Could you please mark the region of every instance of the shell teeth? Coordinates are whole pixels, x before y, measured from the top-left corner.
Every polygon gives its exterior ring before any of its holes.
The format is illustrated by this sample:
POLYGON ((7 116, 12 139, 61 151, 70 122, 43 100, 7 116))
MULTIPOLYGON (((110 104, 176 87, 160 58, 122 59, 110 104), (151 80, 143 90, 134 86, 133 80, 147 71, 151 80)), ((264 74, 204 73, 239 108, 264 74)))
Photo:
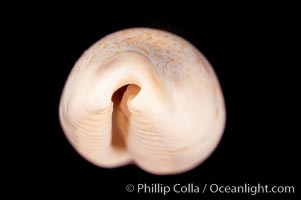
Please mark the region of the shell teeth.
POLYGON ((67 80, 60 102, 60 121, 66 136, 78 153, 95 165, 108 168, 117 167, 131 163, 135 163, 144 170, 156 174, 171 174, 180 173, 192 169, 205 160, 213 151, 217 145, 222 135, 226 116, 223 96, 216 76, 212 68, 200 52, 184 39, 166 32, 152 29, 137 28, 116 32, 100 40, 85 52, 75 65, 67 80))

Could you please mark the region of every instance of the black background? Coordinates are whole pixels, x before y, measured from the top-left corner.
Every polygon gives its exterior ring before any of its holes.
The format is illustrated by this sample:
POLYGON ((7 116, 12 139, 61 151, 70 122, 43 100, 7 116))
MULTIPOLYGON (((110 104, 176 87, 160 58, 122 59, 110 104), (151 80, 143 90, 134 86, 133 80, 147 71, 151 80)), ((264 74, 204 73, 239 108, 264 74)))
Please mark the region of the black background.
MULTIPOLYGON (((296 70, 300 66, 300 62, 295 62, 296 55, 297 13, 291 8, 281 5, 230 5, 226 8, 222 5, 208 7, 204 5, 177 6, 178 8, 157 6, 148 7, 149 2, 142 2, 137 8, 126 5, 98 6, 91 5, 77 9, 67 7, 43 5, 40 9, 20 15, 19 23, 14 25, 17 30, 13 33, 23 41, 25 53, 29 53, 20 69, 27 63, 26 71, 29 75, 21 75, 26 81, 24 88, 18 85, 27 113, 23 115, 24 126, 20 132, 17 126, 13 129, 21 135, 18 140, 22 145, 15 151, 19 161, 13 165, 14 172, 10 175, 18 174, 12 180, 12 186, 25 189, 25 193, 58 196, 64 194, 75 196, 82 194, 96 197, 93 199, 106 199, 104 195, 120 195, 124 198, 143 199, 147 195, 126 192, 125 188, 126 184, 151 183, 159 183, 168 185, 193 183, 197 185, 216 183, 222 185, 262 184, 275 185, 294 185, 298 194, 297 181, 300 157, 298 153, 297 136, 300 132, 298 125, 300 118, 297 96, 300 91, 296 70), (73 65, 82 53, 97 40, 110 33, 129 27, 149 27, 167 30, 185 38, 193 44, 208 58, 218 75, 226 101, 227 119, 225 131, 220 144, 209 159, 196 168, 186 173, 169 176, 158 176, 147 173, 134 166, 129 166, 113 169, 98 168, 81 158, 73 149, 64 136, 58 120, 58 107, 61 93, 67 77, 73 65), (24 127, 30 128, 27 133, 24 127)), ((175 199, 203 199, 207 197, 219 199, 226 196, 240 199, 251 195, 193 194, 177 194, 175 199)), ((285 194, 276 194, 272 195, 257 195, 256 197, 288 199, 297 195, 285 194)), ((156 194, 155 199, 165 199, 161 194, 156 194)))

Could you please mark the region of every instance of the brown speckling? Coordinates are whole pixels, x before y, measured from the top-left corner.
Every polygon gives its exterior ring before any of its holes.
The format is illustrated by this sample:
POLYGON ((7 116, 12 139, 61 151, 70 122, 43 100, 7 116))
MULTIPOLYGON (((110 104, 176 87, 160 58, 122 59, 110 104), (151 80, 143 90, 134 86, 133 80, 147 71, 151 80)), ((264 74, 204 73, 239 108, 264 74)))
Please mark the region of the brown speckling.
POLYGON ((215 112, 215 118, 218 118, 219 113, 219 109, 217 108, 215 112))
POLYGON ((169 57, 168 59, 172 62, 176 61, 175 60, 174 58, 169 57))
POLYGON ((202 59, 203 57, 201 53, 187 41, 173 34, 163 31, 145 28, 137 28, 135 29, 129 29, 120 31, 112 34, 98 41, 97 45, 99 48, 92 49, 97 57, 90 61, 92 62, 104 62, 104 60, 119 52, 126 51, 135 51, 144 55, 154 64, 154 69, 158 76, 158 78, 168 78, 171 82, 175 82, 178 84, 182 84, 190 77, 196 75, 198 77, 204 67, 208 74, 211 67, 207 62, 202 59))

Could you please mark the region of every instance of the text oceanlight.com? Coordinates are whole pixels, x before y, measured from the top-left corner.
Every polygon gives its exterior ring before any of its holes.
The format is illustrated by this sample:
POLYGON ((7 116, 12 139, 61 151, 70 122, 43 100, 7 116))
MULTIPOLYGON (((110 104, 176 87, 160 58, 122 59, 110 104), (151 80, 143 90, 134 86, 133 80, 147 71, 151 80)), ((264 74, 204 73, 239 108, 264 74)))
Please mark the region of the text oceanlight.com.
POLYGON ((283 186, 279 185, 275 186, 260 184, 260 183, 253 185, 247 183, 240 185, 222 185, 214 183, 210 184, 199 184, 191 183, 183 184, 177 183, 173 185, 167 185, 159 183, 154 183, 150 184, 144 183, 140 183, 135 185, 129 183, 126 187, 127 192, 134 192, 140 194, 161 194, 166 195, 170 193, 177 193, 200 194, 210 193, 225 194, 248 194, 252 195, 263 194, 275 194, 279 193, 292 194, 296 191, 295 190, 294 186, 283 186))

